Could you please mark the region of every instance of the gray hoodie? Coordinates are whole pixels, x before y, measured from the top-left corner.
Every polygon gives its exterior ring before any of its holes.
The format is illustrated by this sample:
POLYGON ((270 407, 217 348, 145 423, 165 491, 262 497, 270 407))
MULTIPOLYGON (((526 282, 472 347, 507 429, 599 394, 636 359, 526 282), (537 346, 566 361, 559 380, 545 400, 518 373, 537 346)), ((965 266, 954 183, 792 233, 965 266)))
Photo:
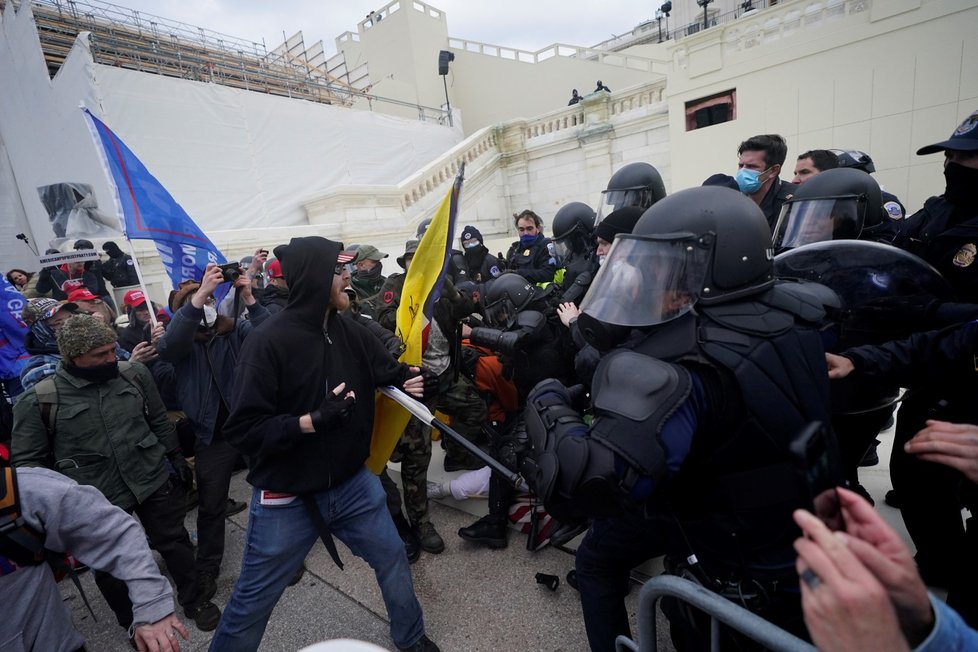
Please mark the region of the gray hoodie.
MULTIPOLYGON (((172 588, 161 575, 146 542, 144 531, 134 518, 112 504, 95 488, 78 484, 59 473, 43 468, 18 468, 16 472, 20 492, 21 512, 27 524, 44 533, 46 549, 69 553, 92 568, 106 572, 127 583, 135 623, 153 623, 175 612, 172 588)), ((0 555, 0 604, 4 605, 3 626, 0 630, 0 650, 43 650, 55 652, 77 650, 84 644, 84 639, 73 627, 70 613, 61 598, 50 568, 45 564, 35 566, 17 567, 0 555)))

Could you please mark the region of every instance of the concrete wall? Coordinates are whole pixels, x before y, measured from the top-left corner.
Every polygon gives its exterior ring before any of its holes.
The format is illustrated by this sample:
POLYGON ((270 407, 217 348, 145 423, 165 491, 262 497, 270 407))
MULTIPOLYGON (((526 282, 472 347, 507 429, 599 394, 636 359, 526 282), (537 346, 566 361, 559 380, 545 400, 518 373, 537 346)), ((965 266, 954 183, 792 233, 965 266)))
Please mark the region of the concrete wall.
POLYGON ((790 180, 797 154, 812 148, 855 148, 871 153, 877 169, 876 178, 885 188, 899 196, 911 213, 921 206, 926 197, 943 192, 942 156, 916 157, 917 148, 947 138, 963 118, 978 108, 978 3, 973 0, 850 0, 826 3, 796 0, 662 47, 670 49, 675 68, 668 80, 670 131, 674 189, 699 184, 713 172, 735 172, 737 145, 745 138, 758 133, 781 133, 790 145, 782 177, 790 180), (736 120, 687 132, 684 117, 685 103, 732 88, 737 90, 736 120))
MULTIPOLYGON (((361 21, 357 27, 356 38, 349 31, 335 40, 351 68, 366 62, 370 71, 371 92, 381 97, 431 107, 442 107, 445 102, 445 82, 451 105, 461 113, 465 135, 470 135, 485 127, 521 117, 532 117, 566 105, 575 87, 582 96, 594 90, 598 79, 614 90, 661 79, 665 62, 658 63, 645 58, 566 45, 553 45, 536 52, 523 51, 450 37, 446 14, 435 7, 418 1, 406 2, 395 0, 381 8, 382 21, 361 21), (446 80, 438 74, 438 52, 444 48, 456 54, 446 80)), ((407 117, 417 116, 417 108, 377 101, 368 106, 371 110, 407 117)))

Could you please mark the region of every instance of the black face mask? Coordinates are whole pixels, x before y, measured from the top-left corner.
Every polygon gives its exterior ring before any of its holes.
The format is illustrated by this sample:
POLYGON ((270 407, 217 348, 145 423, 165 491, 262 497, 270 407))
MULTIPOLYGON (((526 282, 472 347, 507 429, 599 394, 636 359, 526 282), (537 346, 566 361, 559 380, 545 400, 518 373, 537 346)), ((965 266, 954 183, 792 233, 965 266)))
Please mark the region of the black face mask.
POLYGON ((379 263, 371 269, 366 271, 362 270, 357 270, 356 275, 358 279, 369 280, 374 280, 379 279, 382 275, 382 267, 379 263))
POLYGON ((79 367, 65 362, 64 367, 65 371, 78 378, 94 383, 104 383, 118 377, 118 361, 112 361, 112 362, 91 367, 79 367))
POLYGON ((480 245, 472 248, 463 250, 463 255, 469 267, 479 271, 484 261, 488 251, 485 247, 480 245))
POLYGON ((945 167, 944 174, 946 181, 945 199, 957 208, 969 210, 978 210, 978 169, 968 167, 952 162, 948 162, 945 167))

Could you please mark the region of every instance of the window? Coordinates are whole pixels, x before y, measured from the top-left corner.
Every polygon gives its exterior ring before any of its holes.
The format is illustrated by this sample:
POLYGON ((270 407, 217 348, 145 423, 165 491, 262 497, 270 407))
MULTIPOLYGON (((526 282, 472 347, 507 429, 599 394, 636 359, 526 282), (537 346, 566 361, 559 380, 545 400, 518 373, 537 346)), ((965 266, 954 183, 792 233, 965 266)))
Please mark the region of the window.
POLYGON ((726 91, 693 101, 687 102, 685 106, 686 130, 689 131, 702 128, 736 119, 736 89, 726 91))

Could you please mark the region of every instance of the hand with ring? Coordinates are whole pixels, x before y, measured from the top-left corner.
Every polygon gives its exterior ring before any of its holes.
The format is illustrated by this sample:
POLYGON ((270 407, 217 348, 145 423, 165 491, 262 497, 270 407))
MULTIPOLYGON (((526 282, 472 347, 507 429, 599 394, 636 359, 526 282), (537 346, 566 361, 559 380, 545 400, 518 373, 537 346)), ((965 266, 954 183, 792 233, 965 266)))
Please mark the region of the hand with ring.
POLYGON ((814 515, 804 510, 797 510, 793 516, 805 536, 796 540, 794 546, 798 554, 796 566, 801 581, 802 605, 805 622, 817 648, 829 650, 855 651, 868 649, 909 650, 910 646, 901 629, 895 608, 882 584, 848 546, 848 534, 832 532, 814 515))

